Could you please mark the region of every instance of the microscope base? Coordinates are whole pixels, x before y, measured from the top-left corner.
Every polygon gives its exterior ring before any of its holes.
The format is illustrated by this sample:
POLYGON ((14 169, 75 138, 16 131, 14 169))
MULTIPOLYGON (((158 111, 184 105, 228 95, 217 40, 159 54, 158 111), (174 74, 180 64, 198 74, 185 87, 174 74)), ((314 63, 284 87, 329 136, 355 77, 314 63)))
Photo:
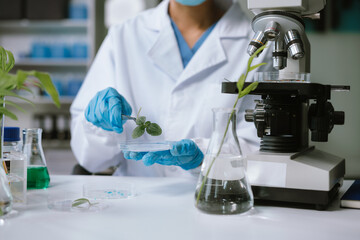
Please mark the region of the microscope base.
POLYGON ((252 190, 254 195, 255 203, 262 203, 266 202, 271 203, 290 203, 290 206, 296 206, 301 205, 301 207, 306 205, 306 207, 313 208, 319 210, 326 210, 328 206, 339 190, 342 184, 338 183, 329 191, 325 191, 307 190, 297 189, 277 188, 256 186, 252 186, 252 190))
POLYGON ((310 147, 308 150, 301 153, 270 153, 258 152, 247 157, 247 172, 253 191, 255 200, 260 200, 295 203, 300 204, 310 204, 315 205, 316 209, 324 210, 337 193, 342 184, 345 173, 345 159, 333 155, 310 147))

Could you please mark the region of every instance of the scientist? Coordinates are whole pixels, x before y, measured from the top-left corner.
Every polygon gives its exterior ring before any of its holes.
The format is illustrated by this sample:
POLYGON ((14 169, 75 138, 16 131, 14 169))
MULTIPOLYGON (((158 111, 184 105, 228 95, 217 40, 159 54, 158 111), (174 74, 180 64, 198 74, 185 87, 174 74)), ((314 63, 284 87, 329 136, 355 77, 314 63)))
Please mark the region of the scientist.
MULTIPOLYGON (((218 107, 232 107, 235 101, 236 95, 221 94, 221 81, 228 79, 235 82, 246 69, 248 57, 246 50, 253 33, 250 22, 242 11, 238 3, 231 0, 165 0, 155 8, 143 12, 136 17, 110 29, 70 109, 72 118, 71 127, 71 147, 80 165, 90 172, 100 172, 112 166, 118 167, 114 175, 141 176, 186 176, 197 175, 212 131, 212 109, 218 107), (160 139, 176 141, 171 150, 166 151, 137 153, 133 152, 122 152, 118 145, 123 141, 131 139, 131 134, 136 125, 132 120, 122 120, 122 114, 136 116, 141 107, 141 115, 146 116, 149 121, 159 124, 163 132, 160 139)), ((258 140, 253 123, 245 123, 242 112, 253 105, 252 97, 248 96, 240 100, 238 107, 239 115, 238 131, 244 153, 258 147, 258 140)), ((269 61, 268 54, 262 54, 255 63, 269 61)), ((248 79, 253 79, 252 71, 248 79)), ((158 139, 150 136, 148 139, 158 139)))

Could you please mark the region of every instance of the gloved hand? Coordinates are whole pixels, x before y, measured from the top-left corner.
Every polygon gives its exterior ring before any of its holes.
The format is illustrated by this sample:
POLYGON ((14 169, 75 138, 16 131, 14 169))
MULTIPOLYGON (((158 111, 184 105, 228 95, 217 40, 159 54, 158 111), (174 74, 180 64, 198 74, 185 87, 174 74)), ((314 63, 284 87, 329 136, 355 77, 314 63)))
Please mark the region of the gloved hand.
POLYGON ((88 121, 101 128, 108 131, 114 131, 118 133, 123 133, 123 124, 127 121, 122 119, 122 114, 131 116, 132 111, 131 107, 124 97, 119 94, 114 88, 110 87, 98 92, 92 99, 89 103, 85 112, 85 117, 88 121))
POLYGON ((185 170, 189 170, 198 167, 201 163, 204 157, 203 153, 201 151, 197 145, 191 140, 185 139, 174 143, 170 150, 151 152, 138 152, 124 151, 124 157, 127 159, 138 160, 142 160, 145 166, 149 166, 155 163, 163 165, 172 165, 179 166, 185 170))

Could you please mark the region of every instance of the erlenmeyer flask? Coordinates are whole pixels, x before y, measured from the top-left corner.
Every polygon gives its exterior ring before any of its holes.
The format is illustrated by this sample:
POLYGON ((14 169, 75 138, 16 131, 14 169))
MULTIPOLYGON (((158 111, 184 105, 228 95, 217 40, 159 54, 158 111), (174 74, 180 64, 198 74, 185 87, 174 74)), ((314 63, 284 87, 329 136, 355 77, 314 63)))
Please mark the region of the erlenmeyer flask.
POLYGON ((196 189, 195 198, 195 204, 197 208, 207 213, 220 214, 228 214, 243 213, 249 210, 253 207, 253 196, 250 184, 247 179, 243 157, 238 139, 236 133, 236 109, 226 108, 213 109, 213 122, 214 120, 213 130, 207 151, 202 165, 201 172, 196 189))
POLYGON ((27 162, 28 165, 27 170, 27 189, 43 189, 48 187, 50 182, 50 177, 48 171, 44 154, 42 147, 41 139, 42 133, 42 128, 29 128, 23 130, 23 153, 26 154, 27 162))

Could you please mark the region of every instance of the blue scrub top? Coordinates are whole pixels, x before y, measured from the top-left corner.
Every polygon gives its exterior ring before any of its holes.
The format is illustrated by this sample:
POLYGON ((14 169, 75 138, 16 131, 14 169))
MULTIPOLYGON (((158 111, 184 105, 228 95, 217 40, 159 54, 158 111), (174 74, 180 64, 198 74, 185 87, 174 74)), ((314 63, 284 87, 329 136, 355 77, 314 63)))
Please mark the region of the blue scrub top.
POLYGON ((171 20, 171 24, 173 28, 178 45, 182 60, 184 68, 185 68, 191 59, 195 54, 202 44, 206 39, 213 29, 215 27, 216 23, 211 26, 206 30, 195 44, 192 49, 189 47, 182 35, 180 31, 172 19, 171 20))

